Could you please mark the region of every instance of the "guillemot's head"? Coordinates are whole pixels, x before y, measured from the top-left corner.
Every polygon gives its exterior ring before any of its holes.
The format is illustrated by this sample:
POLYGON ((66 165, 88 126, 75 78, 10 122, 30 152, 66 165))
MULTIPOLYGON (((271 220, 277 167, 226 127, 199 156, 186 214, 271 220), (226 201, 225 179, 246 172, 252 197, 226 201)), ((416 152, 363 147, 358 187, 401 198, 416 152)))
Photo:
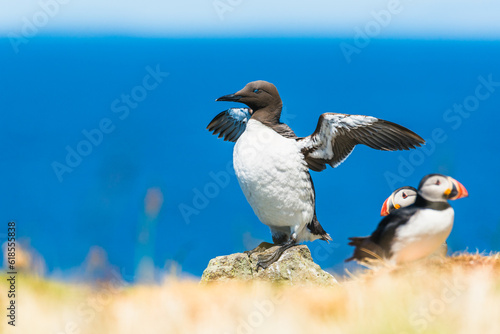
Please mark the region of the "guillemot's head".
POLYGON ((215 100, 218 101, 229 101, 243 103, 245 104, 254 111, 268 107, 274 110, 277 108, 281 109, 282 103, 277 88, 271 83, 261 80, 257 80, 249 83, 241 90, 233 94, 225 95, 215 100))
POLYGON ((421 181, 418 188, 418 193, 425 199, 429 201, 438 202, 445 202, 448 200, 454 200, 468 196, 468 193, 465 187, 459 182, 451 177, 440 174, 429 174, 424 177, 421 181))
POLYGON ((385 216, 388 215, 395 210, 399 209, 403 207, 407 207, 415 202, 417 194, 417 190, 413 187, 409 186, 405 186, 398 189, 393 192, 384 202, 381 211, 381 216, 385 216))

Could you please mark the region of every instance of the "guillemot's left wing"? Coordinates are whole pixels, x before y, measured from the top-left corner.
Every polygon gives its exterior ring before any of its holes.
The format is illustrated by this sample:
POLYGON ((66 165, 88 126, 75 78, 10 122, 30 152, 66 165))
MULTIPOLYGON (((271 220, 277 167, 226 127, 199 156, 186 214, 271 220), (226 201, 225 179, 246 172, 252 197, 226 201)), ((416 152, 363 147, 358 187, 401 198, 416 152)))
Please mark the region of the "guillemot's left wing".
POLYGON ((236 142, 240 135, 245 131, 247 123, 251 116, 253 111, 249 108, 230 108, 220 113, 208 124, 207 129, 215 135, 219 134, 218 138, 224 137, 224 141, 236 142))
POLYGON ((309 168, 315 171, 321 171, 326 168, 326 164, 335 167, 342 163, 350 154, 357 144, 363 144, 375 149, 388 151, 401 150, 408 150, 413 148, 419 147, 426 142, 415 133, 404 127, 394 123, 369 116, 341 114, 337 113, 325 113, 320 116, 316 129, 312 135, 297 139, 309 168))

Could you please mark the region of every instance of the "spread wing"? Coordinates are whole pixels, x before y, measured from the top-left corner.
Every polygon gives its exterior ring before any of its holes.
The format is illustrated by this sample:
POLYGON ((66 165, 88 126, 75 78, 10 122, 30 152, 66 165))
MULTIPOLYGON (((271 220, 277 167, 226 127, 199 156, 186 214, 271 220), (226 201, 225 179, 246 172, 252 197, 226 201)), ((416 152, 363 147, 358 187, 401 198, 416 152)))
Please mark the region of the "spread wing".
POLYGON ((426 142, 415 133, 404 127, 394 123, 373 117, 360 115, 351 115, 335 113, 325 113, 320 116, 317 127, 313 134, 307 137, 297 139, 309 168, 315 171, 321 171, 326 168, 326 164, 335 167, 342 163, 350 154, 357 144, 363 144, 372 148, 380 150, 392 151, 397 150, 408 150, 412 148, 419 147, 426 142))
POLYGON ((214 136, 218 134, 218 138, 224 137, 224 141, 236 142, 240 135, 245 131, 246 125, 251 116, 253 112, 250 108, 231 108, 220 113, 208 124, 207 129, 212 132, 213 132, 214 136))

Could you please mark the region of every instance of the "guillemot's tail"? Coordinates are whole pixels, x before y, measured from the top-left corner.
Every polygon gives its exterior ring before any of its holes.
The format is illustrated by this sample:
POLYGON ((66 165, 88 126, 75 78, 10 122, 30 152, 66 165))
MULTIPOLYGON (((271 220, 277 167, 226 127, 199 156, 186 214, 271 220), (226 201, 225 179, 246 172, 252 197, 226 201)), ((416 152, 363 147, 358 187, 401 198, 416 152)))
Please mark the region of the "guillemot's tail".
POLYGON ((330 236, 324 229, 319 222, 316 217, 316 215, 314 215, 312 220, 307 226, 311 234, 319 236, 319 240, 323 240, 328 242, 333 240, 330 236))

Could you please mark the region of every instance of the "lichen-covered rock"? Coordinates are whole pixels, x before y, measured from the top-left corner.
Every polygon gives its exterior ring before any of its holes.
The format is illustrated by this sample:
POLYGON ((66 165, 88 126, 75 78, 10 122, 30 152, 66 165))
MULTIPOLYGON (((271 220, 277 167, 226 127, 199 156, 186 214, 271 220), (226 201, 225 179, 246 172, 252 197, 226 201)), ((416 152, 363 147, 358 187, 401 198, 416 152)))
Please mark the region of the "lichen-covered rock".
POLYGON ((244 253, 237 253, 225 256, 220 256, 215 258, 210 261, 202 276, 201 282, 205 283, 217 281, 238 280, 250 280, 255 279, 279 283, 294 284, 308 284, 331 285, 338 284, 335 278, 330 274, 322 270, 312 259, 310 251, 306 245, 297 245, 285 251, 279 259, 265 270, 261 268, 257 269, 257 263, 260 256, 265 256, 270 254, 276 250, 278 246, 273 246, 267 243, 262 243, 251 255, 244 253))

